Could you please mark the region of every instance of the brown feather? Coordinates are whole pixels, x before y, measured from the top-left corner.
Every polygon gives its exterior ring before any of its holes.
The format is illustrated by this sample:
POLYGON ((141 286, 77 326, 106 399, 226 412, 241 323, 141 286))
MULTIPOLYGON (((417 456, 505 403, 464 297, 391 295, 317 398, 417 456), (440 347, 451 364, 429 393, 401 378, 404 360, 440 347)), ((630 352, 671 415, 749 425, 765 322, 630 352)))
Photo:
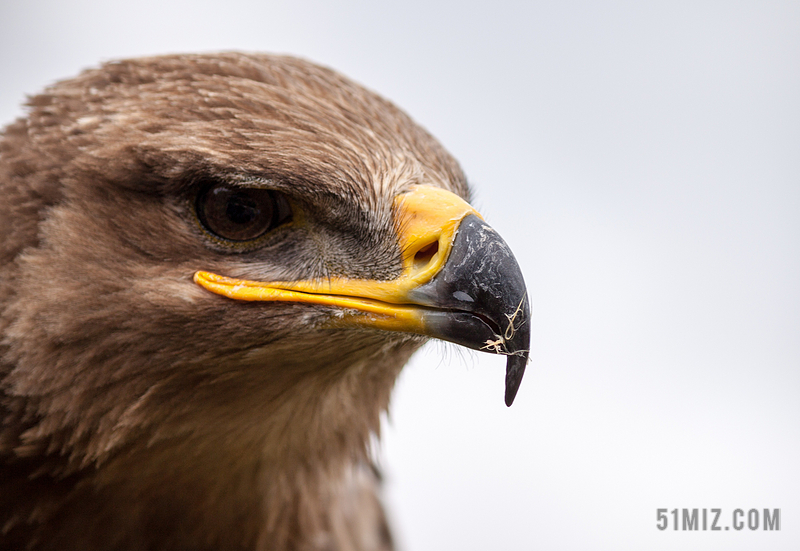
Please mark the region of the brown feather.
POLYGON ((0 436, 0 549, 384 550, 392 548, 367 451, 398 372, 423 339, 406 335, 321 328, 325 309, 286 303, 239 303, 205 292, 190 279, 196 269, 216 270, 235 277, 270 279, 321 278, 339 275, 387 280, 399 274, 400 258, 390 211, 394 195, 413 184, 437 185, 467 197, 466 181, 454 159, 428 134, 392 104, 330 70, 290 57, 230 53, 211 55, 183 55, 114 62, 55 85, 30 100, 28 116, 7 127, 0 143, 0 436), (192 211, 192 199, 207 178, 266 182, 287 194, 308 213, 303 227, 246 254, 227 251, 204 235, 192 211))

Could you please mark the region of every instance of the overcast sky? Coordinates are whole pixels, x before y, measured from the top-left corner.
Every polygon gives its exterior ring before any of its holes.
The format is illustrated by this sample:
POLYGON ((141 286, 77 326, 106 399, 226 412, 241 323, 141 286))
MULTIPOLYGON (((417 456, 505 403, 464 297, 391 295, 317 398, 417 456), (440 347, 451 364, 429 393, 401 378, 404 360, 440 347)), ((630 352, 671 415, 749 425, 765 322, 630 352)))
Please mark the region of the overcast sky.
POLYGON ((571 549, 797 549, 800 545, 800 105, 800 2, 459 2, 155 1, 33 1, 0 4, 0 123, 19 117, 24 96, 107 59, 164 53, 237 49, 292 53, 331 66, 391 99, 429 130, 460 160, 474 187, 477 206, 517 253, 534 303, 532 360, 513 408, 503 405, 503 359, 433 343, 415 358, 400 377, 379 455, 387 477, 387 500, 399 541, 407 551, 571 549), (731 525, 734 508, 782 509, 781 531, 661 532, 656 527, 657 508, 721 508, 721 525, 731 525))

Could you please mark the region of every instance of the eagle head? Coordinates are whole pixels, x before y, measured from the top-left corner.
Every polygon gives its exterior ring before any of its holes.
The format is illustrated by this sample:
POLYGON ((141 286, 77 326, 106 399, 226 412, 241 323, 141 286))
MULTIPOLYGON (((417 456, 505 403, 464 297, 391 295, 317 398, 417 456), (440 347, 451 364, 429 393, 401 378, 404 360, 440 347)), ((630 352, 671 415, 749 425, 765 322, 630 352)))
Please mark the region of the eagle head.
POLYGON ((113 62, 57 84, 29 100, 29 114, 6 129, 0 145, 0 418, 0 549, 386 549, 390 544, 381 520, 367 449, 398 373, 411 354, 431 337, 507 356, 506 404, 513 402, 527 361, 530 310, 520 269, 504 241, 469 204, 469 189, 459 165, 431 136, 394 105, 331 70, 292 57, 231 53, 210 55, 180 55, 113 62))

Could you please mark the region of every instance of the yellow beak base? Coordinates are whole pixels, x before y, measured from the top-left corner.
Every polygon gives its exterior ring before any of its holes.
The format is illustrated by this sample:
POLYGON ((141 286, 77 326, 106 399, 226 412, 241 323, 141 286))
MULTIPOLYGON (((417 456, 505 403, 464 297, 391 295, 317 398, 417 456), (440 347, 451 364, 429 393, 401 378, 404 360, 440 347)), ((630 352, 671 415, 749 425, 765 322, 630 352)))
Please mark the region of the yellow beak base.
POLYGON ((426 334, 420 307, 409 296, 411 291, 428 282, 442 269, 449 255, 459 224, 469 214, 479 215, 469 204, 451 192, 428 186, 415 186, 412 190, 395 198, 394 205, 399 247, 402 252, 403 272, 396 280, 384 281, 338 278, 315 280, 260 282, 230 278, 203 271, 194 273, 194 282, 214 293, 238 300, 251 301, 287 301, 338 307, 349 311, 338 323, 350 325, 354 323, 386 330, 426 334))

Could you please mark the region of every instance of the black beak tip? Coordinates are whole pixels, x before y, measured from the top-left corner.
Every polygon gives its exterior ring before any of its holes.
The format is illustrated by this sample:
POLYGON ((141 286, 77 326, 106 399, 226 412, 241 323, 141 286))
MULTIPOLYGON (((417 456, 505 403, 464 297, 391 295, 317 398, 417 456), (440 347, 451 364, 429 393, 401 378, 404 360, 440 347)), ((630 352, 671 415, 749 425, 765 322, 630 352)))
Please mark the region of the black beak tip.
POLYGON ((471 213, 461 221, 445 265, 432 280, 416 288, 408 296, 414 303, 431 307, 424 315, 428 335, 484 352, 507 355, 505 402, 510 407, 519 389, 529 356, 531 311, 524 280, 519 264, 505 241, 485 221, 471 213))
POLYGON ((505 386, 505 403, 509 408, 513 403, 521 383, 524 374, 528 359, 528 353, 526 352, 523 354, 507 356, 507 360, 505 386))

